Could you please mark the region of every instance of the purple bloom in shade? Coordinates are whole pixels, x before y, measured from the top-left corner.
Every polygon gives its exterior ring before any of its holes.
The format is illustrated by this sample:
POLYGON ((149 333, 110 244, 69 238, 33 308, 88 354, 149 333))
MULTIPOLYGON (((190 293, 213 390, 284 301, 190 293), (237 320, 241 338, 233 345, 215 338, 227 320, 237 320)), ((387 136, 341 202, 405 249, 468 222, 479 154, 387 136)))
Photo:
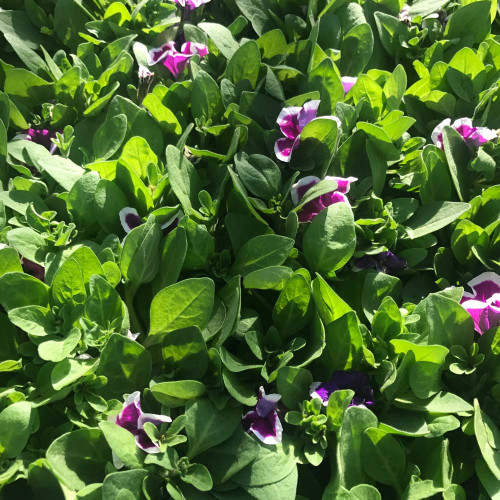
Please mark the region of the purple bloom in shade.
MULTIPOLYGON (((340 202, 349 203, 346 194, 349 191, 351 182, 356 182, 357 178, 351 177, 345 178, 330 176, 326 176, 325 180, 335 181, 338 186, 336 190, 322 195, 317 198, 310 201, 301 208, 298 214, 298 218, 300 222, 307 222, 312 220, 320 211, 333 204, 340 202)), ((304 197, 308 190, 321 181, 317 176, 306 176, 293 185, 291 189, 291 198, 294 205, 298 205, 301 199, 304 197)))
POLYGON ((162 423, 168 423, 173 420, 169 417, 164 415, 160 415, 148 413, 143 413, 141 409, 140 398, 140 392, 136 391, 124 398, 124 403, 123 408, 119 415, 109 417, 109 420, 132 433, 134 435, 137 446, 148 453, 160 453, 160 449, 158 445, 151 441, 144 429, 144 423, 150 422, 159 427, 162 423))
POLYGON ((410 8, 409 6, 405 4, 398 15, 398 20, 402 22, 409 23, 411 22, 410 12, 410 8))
POLYGON ((451 123, 451 119, 447 118, 437 125, 434 129, 431 135, 431 139, 437 147, 444 149, 442 132, 445 126, 450 126, 457 131, 468 145, 475 147, 479 147, 487 142, 488 142, 497 138, 496 131, 485 127, 473 127, 471 118, 460 118, 451 123))
POLYGON ((23 268, 24 272, 34 277, 43 282, 45 277, 45 272, 44 267, 38 264, 23 257, 21 260, 21 264, 23 268))
POLYGON ((171 41, 158 48, 153 49, 149 52, 148 63, 150 66, 161 62, 172 74, 176 78, 185 69, 191 58, 195 55, 202 57, 206 56, 208 53, 208 49, 206 45, 199 43, 187 42, 182 45, 180 53, 175 47, 176 43, 171 41))
POLYGON ((407 268, 407 264, 406 260, 396 255, 389 251, 384 251, 377 254, 371 255, 365 255, 362 257, 357 259, 353 262, 353 266, 358 270, 367 269, 375 269, 378 271, 388 274, 395 274, 402 271, 407 268))
POLYGON ((369 378, 365 373, 356 371, 349 371, 335 370, 328 382, 314 382, 310 387, 310 397, 321 399, 324 406, 328 406, 328 399, 333 392, 340 390, 350 389, 354 391, 354 396, 349 406, 363 406, 368 407, 374 404, 373 390, 369 384, 369 378))
POLYGON ((475 329, 480 335, 489 329, 500 326, 500 276, 493 272, 485 272, 468 282, 468 284, 472 289, 474 293, 464 292, 463 296, 460 303, 464 307, 474 320, 475 329))
POLYGON ((211 0, 173 0, 174 2, 188 10, 193 10, 199 7, 204 4, 208 3, 211 0))
MULTIPOLYGON (((37 129, 29 128, 27 132, 21 134, 17 134, 14 138, 14 140, 22 139, 30 141, 43 146, 53 155, 58 148, 52 141, 52 138, 56 139, 56 132, 52 132, 46 129, 37 129)), ((58 131, 61 133, 63 131, 58 131)))
POLYGON ((347 94, 355 84, 357 81, 357 77, 355 77, 345 76, 341 78, 341 82, 345 93, 347 94))
POLYGON ((119 211, 120 222, 125 232, 129 233, 133 229, 143 224, 143 222, 136 209, 131 207, 126 207, 119 211))
POLYGON ((250 433, 254 433, 259 440, 266 444, 277 444, 281 442, 282 438, 282 425, 279 419, 277 411, 277 405, 282 396, 278 394, 272 394, 266 395, 263 387, 259 387, 258 401, 254 409, 245 414, 242 418, 242 424, 246 431, 250 433))

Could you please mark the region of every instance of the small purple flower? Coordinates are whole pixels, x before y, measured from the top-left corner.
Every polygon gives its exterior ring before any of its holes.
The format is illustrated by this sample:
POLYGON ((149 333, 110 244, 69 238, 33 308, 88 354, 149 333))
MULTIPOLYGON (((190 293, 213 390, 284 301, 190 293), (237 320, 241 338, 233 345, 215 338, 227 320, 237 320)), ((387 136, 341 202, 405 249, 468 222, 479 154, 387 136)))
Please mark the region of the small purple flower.
MULTIPOLYGON (((120 221, 123 228, 127 234, 135 228, 138 227, 144 223, 143 219, 139 215, 136 209, 132 207, 125 207, 119 211, 120 221)), ((168 219, 160 224, 160 228, 163 230, 164 235, 177 226, 180 219, 184 216, 184 212, 180 209, 176 214, 172 216, 168 219)))
MULTIPOLYGON (((306 103, 301 107, 293 107, 283 108, 278 117, 277 122, 281 131, 285 138, 281 138, 276 141, 274 149, 276 155, 278 159, 284 162, 289 162, 291 159, 292 152, 298 148, 299 144, 300 135, 305 126, 310 122, 317 117, 317 113, 320 102, 319 100, 313 100, 306 103)), ((332 119, 336 122, 339 130, 341 126, 340 120, 334 116, 323 116, 322 118, 332 119)))
POLYGON ((365 373, 356 371, 349 371, 335 370, 328 382, 314 382, 310 387, 310 397, 321 399, 324 406, 327 406, 330 395, 334 392, 340 390, 350 389, 354 391, 354 396, 349 406, 363 406, 368 407, 374 404, 373 390, 369 384, 369 378, 365 373))
POLYGON ((395 274, 402 271, 407 268, 407 264, 406 260, 396 255, 389 251, 384 251, 377 254, 371 255, 364 255, 363 257, 356 259, 353 263, 355 270, 370 269, 370 268, 388 274, 395 274))
POLYGON ((479 147, 488 142, 497 138, 496 131, 485 127, 473 127, 471 118, 462 118, 455 120, 452 125, 450 118, 447 118, 437 125, 430 136, 435 145, 441 149, 444 149, 442 132, 445 126, 450 126, 459 133, 468 146, 479 147))
POLYGON ((266 444, 277 444, 281 442, 282 438, 282 425, 279 419, 277 411, 277 405, 282 396, 278 394, 272 394, 266 395, 263 387, 259 387, 258 401, 254 409, 245 414, 242 418, 242 424, 246 431, 250 433, 254 433, 259 440, 266 444))
POLYGON ((25 273, 30 275, 34 277, 43 282, 45 277, 45 268, 40 265, 23 257, 21 260, 21 264, 23 269, 25 273))
POLYGON ((188 10, 193 10, 199 7, 204 4, 208 3, 211 0, 173 0, 173 1, 184 8, 188 10))
POLYGON ((356 83, 357 81, 357 77, 343 76, 341 79, 341 81, 345 94, 347 94, 356 83))
MULTIPOLYGON (((56 132, 49 131, 48 129, 39 129, 29 128, 26 132, 21 134, 17 134, 14 138, 14 140, 18 139, 22 139, 30 141, 43 146, 47 149, 53 155, 58 148, 51 140, 56 138, 56 132)), ((63 131, 58 131, 61 133, 63 131)))
POLYGON ((144 425, 147 421, 158 427, 163 423, 168 423, 173 420, 169 417, 164 415, 160 415, 148 413, 143 413, 141 409, 140 398, 140 392, 136 391, 124 398, 124 403, 123 408, 119 415, 108 417, 109 420, 132 433, 134 435, 137 446, 148 453, 160 453, 160 447, 150 439, 144 429, 144 425))
POLYGON ((464 307, 474 320, 475 329, 480 335, 489 329, 500 326, 500 276, 493 272, 485 272, 468 282, 474 293, 464 292, 463 296, 460 303, 464 307))
MULTIPOLYGON (((346 193, 349 192, 350 184, 358 179, 354 177, 345 178, 330 176, 326 176, 325 180, 335 181, 338 186, 336 190, 322 195, 317 198, 310 201, 301 208, 298 214, 298 218, 300 222, 307 222, 312 220, 320 211, 333 204, 340 202, 349 203, 346 193)), ((313 186, 320 182, 319 178, 315 176, 306 176, 293 185, 291 189, 291 199, 295 206, 298 205, 300 201, 313 186)))
POLYGON ((182 45, 180 53, 175 47, 176 43, 171 41, 158 48, 153 49, 149 52, 148 63, 150 66, 161 62, 172 74, 176 78, 182 73, 193 56, 196 55, 203 57, 208 54, 208 49, 206 45, 199 43, 187 42, 182 45))
POLYGON ((143 222, 136 209, 131 207, 126 207, 121 209, 119 213, 120 221, 122 226, 126 233, 129 233, 133 229, 143 224, 143 222))

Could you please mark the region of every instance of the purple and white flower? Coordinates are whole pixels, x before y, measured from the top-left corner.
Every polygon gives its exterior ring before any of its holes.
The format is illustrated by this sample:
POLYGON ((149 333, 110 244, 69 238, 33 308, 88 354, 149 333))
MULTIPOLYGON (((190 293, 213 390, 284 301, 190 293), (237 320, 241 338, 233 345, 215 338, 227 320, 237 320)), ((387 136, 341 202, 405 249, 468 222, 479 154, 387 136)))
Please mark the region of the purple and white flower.
POLYGON ((434 144, 441 149, 444 149, 442 132, 445 126, 450 126, 459 133, 468 146, 479 147, 488 142, 496 139, 497 135, 496 131, 485 127, 473 127, 471 118, 460 118, 451 123, 451 119, 447 118, 437 125, 431 134, 431 138, 434 144))
POLYGON ((408 267, 406 260, 396 255, 389 251, 384 251, 373 255, 364 255, 363 257, 356 259, 353 263, 355 270, 370 269, 375 269, 378 271, 388 274, 395 274, 402 271, 408 267))
MULTIPOLYGON (((357 181, 357 178, 353 177, 344 178, 332 176, 326 176, 325 180, 335 181, 338 187, 333 191, 322 195, 306 203, 298 212, 298 218, 300 222, 307 222, 312 220, 320 211, 333 204, 341 202, 349 203, 346 193, 349 192, 351 182, 357 181)), ((291 189, 291 199, 296 207, 300 201, 313 186, 320 182, 319 178, 315 176, 306 176, 293 185, 291 189)))
POLYGON ((168 416, 149 413, 144 413, 141 408, 139 390, 124 397, 124 403, 122 411, 117 415, 108 417, 108 420, 129 431, 134 435, 137 446, 146 452, 155 454, 161 451, 159 446, 151 440, 144 429, 145 423, 149 422, 158 427, 163 423, 169 423, 173 420, 168 416))
POLYGON ((23 257, 21 259, 21 264, 24 272, 34 277, 43 282, 45 278, 45 268, 38 264, 23 257))
POLYGON ((346 95, 356 83, 357 81, 357 77, 343 76, 342 78, 341 76, 341 81, 344 91, 346 95))
MULTIPOLYGON (((48 129, 39 129, 29 128, 25 133, 17 134, 12 140, 27 140, 43 146, 48 149, 51 154, 54 154, 58 148, 56 144, 51 140, 56 138, 56 132, 49 131, 48 129)), ((61 133, 63 131, 58 131, 61 133)))
POLYGON ((208 3, 211 0, 173 0, 173 1, 184 8, 188 10, 193 10, 199 7, 204 4, 208 3))
POLYGON ((139 215, 136 209, 132 207, 125 207, 119 211, 119 215, 120 221, 122 226, 126 233, 129 233, 133 229, 143 224, 142 218, 139 215))
POLYGON ((480 335, 489 329, 500 326, 500 276, 493 272, 485 272, 468 282, 468 284, 472 289, 474 293, 464 292, 463 296, 460 303, 473 318, 475 329, 480 335))
POLYGON ((349 371, 335 370, 328 382, 314 382, 310 387, 310 397, 321 399, 323 405, 327 406, 330 395, 336 391, 349 389, 354 391, 354 395, 349 406, 361 406, 368 407, 374 405, 373 391, 369 383, 369 378, 365 373, 356 371, 349 371))
POLYGON ((182 73, 187 66, 191 58, 195 55, 202 57, 206 56, 208 53, 208 49, 206 45, 199 43, 187 42, 182 45, 180 53, 175 47, 176 43, 174 41, 170 41, 160 47, 150 50, 148 57, 148 64, 151 66, 158 63, 162 63, 172 74, 176 78, 182 73))
MULTIPOLYGON (((319 100, 312 100, 299 107, 293 107, 283 108, 277 118, 277 122, 284 137, 277 140, 274 149, 276 155, 278 159, 284 162, 289 162, 291 159, 292 152, 298 148, 300 139, 300 135, 306 125, 317 117, 317 113, 320 102, 319 100)), ((341 123, 337 116, 324 116, 320 118, 333 119, 340 130, 341 123)))
MULTIPOLYGON (((145 222, 139 215, 136 209, 132 207, 124 207, 119 213, 120 222, 124 230, 127 234, 137 227, 145 223, 145 222)), ((170 230, 176 227, 180 219, 184 216, 184 212, 182 210, 178 210, 175 214, 160 224, 160 227, 165 235, 165 230, 170 230)))
POLYGON ((242 418, 242 422, 243 426, 248 433, 254 433, 259 440, 266 444, 277 444, 281 442, 282 438, 282 425, 279 419, 277 411, 277 405, 282 396, 278 394, 272 394, 266 395, 263 387, 259 387, 258 401, 254 409, 245 414, 242 418))

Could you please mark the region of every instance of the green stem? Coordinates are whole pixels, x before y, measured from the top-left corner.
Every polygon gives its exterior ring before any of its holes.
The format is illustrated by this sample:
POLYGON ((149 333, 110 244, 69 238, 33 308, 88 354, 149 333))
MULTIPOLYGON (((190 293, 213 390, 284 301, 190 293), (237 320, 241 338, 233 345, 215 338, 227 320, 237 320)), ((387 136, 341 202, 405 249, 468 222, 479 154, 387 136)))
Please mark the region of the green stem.
POLYGON ((135 311, 134 304, 133 304, 136 293, 138 289, 138 286, 130 282, 125 285, 125 302, 128 309, 130 321, 131 329, 134 333, 143 333, 143 329, 140 321, 135 311))

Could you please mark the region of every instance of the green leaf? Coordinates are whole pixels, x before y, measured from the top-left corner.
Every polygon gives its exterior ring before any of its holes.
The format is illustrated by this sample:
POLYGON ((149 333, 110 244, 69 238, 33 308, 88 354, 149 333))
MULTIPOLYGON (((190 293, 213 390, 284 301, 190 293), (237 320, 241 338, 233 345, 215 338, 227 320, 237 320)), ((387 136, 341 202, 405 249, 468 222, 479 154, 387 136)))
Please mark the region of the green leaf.
POLYGON ((445 29, 444 35, 447 39, 464 38, 472 35, 474 44, 478 44, 483 41, 490 32, 490 21, 489 23, 491 5, 491 1, 477 1, 461 7, 452 15, 445 29))
POLYGON ((24 401, 20 401, 7 406, 0 414, 0 456, 6 459, 13 458, 17 458, 25 447, 31 434, 34 423, 35 416, 33 412, 31 403, 24 401))
POLYGON ((244 287, 250 289, 270 289, 279 290, 283 289, 287 279, 290 277, 293 271, 290 268, 282 266, 271 266, 258 270, 254 271, 246 275, 243 281, 244 287))
POLYGON ((500 431, 492 419, 481 410, 478 400, 474 399, 474 430, 479 447, 484 460, 492 474, 500 481, 500 431))
POLYGON ((0 303, 7 312, 12 309, 24 306, 36 305, 44 307, 48 306, 48 295, 49 287, 37 279, 29 275, 18 272, 10 272, 0 277, 0 303))
POLYGON ((133 469, 140 469, 143 465, 143 455, 136 443, 134 435, 129 431, 119 426, 113 422, 101 421, 99 426, 103 434, 111 449, 126 466, 133 469))
POLYGON ((233 274, 238 274, 245 276, 254 271, 270 266, 280 265, 285 261, 294 245, 294 240, 286 237, 276 235, 266 234, 267 235, 256 236, 244 244, 237 254, 231 270, 233 274))
POLYGON ((143 469, 132 470, 116 472, 107 475, 104 480, 102 486, 102 498, 121 500, 130 500, 140 498, 143 494, 143 489, 148 476, 148 471, 143 469))
POLYGON ((62 338, 57 338, 51 337, 51 339, 44 340, 38 347, 38 354, 44 360, 56 362, 64 360, 75 348, 79 343, 81 336, 81 332, 76 328, 72 328, 66 336, 62 338))
POLYGON ((174 146, 168 145, 166 150, 167 164, 167 170, 170 183, 174 192, 186 213, 190 213, 190 208, 199 206, 199 202, 197 197, 202 188, 198 174, 193 166, 185 156, 174 146))
POLYGON ((228 63, 225 73, 226 78, 227 78, 235 84, 243 80, 248 80, 252 86, 252 89, 256 87, 259 76, 260 65, 261 61, 260 51, 257 44, 254 40, 250 40, 239 47, 237 51, 232 56, 228 63))
POLYGON ((85 302, 87 296, 83 280, 81 269, 77 262, 73 259, 69 258, 63 264, 56 273, 52 281, 51 290, 51 294, 52 298, 56 304, 61 305, 65 304, 67 302, 73 305, 82 304, 85 302))
POLYGON ((209 74, 200 69, 193 81, 192 98, 191 104, 192 114, 195 119, 216 122, 222 114, 223 110, 222 97, 219 87, 213 78, 209 74))
POLYGON ((342 74, 352 75, 356 75, 362 72, 371 58, 374 45, 374 37, 370 25, 366 23, 361 23, 351 28, 343 38, 341 46, 341 52, 342 56, 339 64, 339 68, 342 74))
POLYGON ((244 153, 238 153, 235 157, 235 168, 242 182, 251 193, 267 201, 278 192, 281 186, 281 173, 275 162, 265 156, 256 154, 248 156, 244 153))
POLYGON ((47 458, 51 467, 66 487, 72 491, 77 491, 93 483, 99 483, 104 479, 106 463, 111 461, 111 451, 101 431, 97 429, 85 428, 64 434, 53 441, 47 451, 47 458))
POLYGON ((309 390, 313 381, 311 373, 306 369, 288 366, 278 369, 277 380, 276 379, 278 393, 282 395, 282 401, 288 409, 297 409, 304 400, 309 398, 309 390))
POLYGON ((401 492, 401 482, 402 476, 405 470, 406 458, 403 448, 395 438, 381 429, 371 427, 365 430, 362 437, 361 446, 361 453, 363 469, 375 480, 384 484, 392 485, 399 492, 401 492))
POLYGON ((184 380, 178 381, 161 382, 152 386, 151 391, 153 395, 160 403, 173 408, 180 406, 185 406, 187 401, 201 397, 206 392, 206 388, 204 384, 195 380, 184 380))
POLYGON ((201 380, 207 371, 209 360, 207 348, 199 327, 193 326, 169 332, 164 336, 162 344, 162 355, 167 364, 173 371, 174 378, 186 379, 201 380))
POLYGON ((195 326, 201 330, 207 326, 213 307, 215 286, 213 281, 209 278, 190 278, 165 288, 155 296, 151 304, 151 322, 149 336, 164 334, 172 331, 195 326))
POLYGON ((346 203, 337 203, 329 206, 316 215, 304 236, 303 243, 303 251, 310 266, 316 271, 322 273, 329 274, 343 267, 351 257, 354 251, 356 245, 356 241, 354 223, 354 219, 351 207, 346 203))
MULTIPOLYGON (((78 380, 86 375, 93 370, 97 362, 95 359, 86 359, 80 360, 68 358, 57 363, 52 369, 50 373, 50 382, 54 391, 59 391, 63 388, 71 385, 78 380)), ((47 365, 50 369, 50 365, 47 365)))
POLYGON ((197 489, 201 491, 207 491, 211 490, 213 486, 213 482, 209 471, 204 465, 200 464, 191 464, 188 469, 187 472, 181 475, 181 479, 185 482, 193 485, 197 489))
POLYGON ((112 334, 102 351, 96 375, 104 375, 107 379, 107 384, 98 390, 98 393, 106 399, 112 398, 121 400, 124 394, 140 390, 148 385, 151 374, 152 363, 150 354, 139 343, 117 334, 112 334))
POLYGON ((313 296, 318 313, 324 325, 328 325, 350 311, 352 311, 351 307, 341 299, 322 277, 319 274, 316 279, 313 280, 312 287, 313 296))
POLYGON ((197 24, 211 39, 222 54, 229 60, 234 54, 238 50, 239 46, 232 34, 226 27, 220 24, 204 22, 197 24))
POLYGON ((465 201, 469 199, 468 190, 469 192, 469 184, 467 170, 467 166, 469 158, 469 151, 465 142, 458 132, 447 126, 443 130, 443 145, 451 177, 456 189, 460 200, 465 201))
POLYGON ((187 456, 191 459, 203 452, 223 442, 231 436, 241 423, 241 413, 240 409, 227 406, 222 410, 218 411, 208 399, 200 399, 187 405, 185 410, 186 420, 186 433, 188 438, 189 446, 187 456))
POLYGON ((410 238, 415 239, 434 232, 448 225, 459 217, 469 209, 470 205, 466 203, 447 201, 429 203, 420 207, 417 211, 405 224, 410 238))

